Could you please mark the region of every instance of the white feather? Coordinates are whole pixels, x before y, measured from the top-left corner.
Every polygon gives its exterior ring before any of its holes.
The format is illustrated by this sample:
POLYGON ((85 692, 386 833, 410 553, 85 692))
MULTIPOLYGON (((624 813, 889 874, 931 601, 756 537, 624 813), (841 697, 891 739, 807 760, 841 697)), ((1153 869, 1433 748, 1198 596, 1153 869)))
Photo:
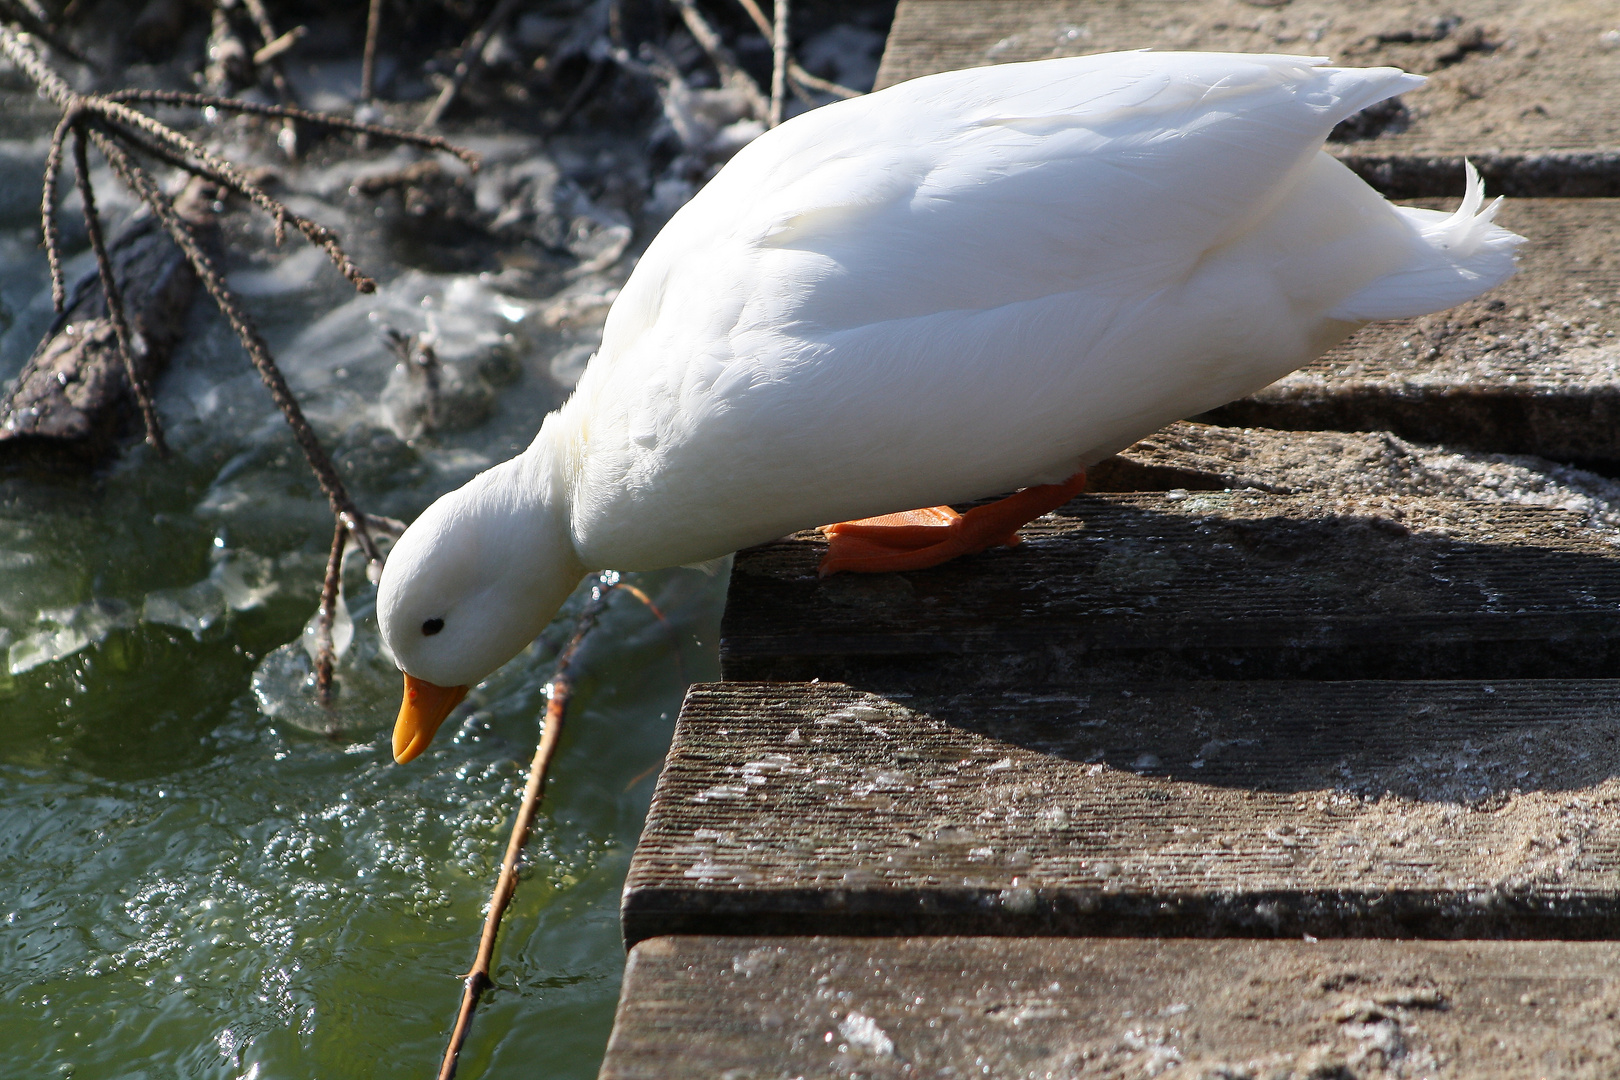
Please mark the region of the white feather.
MULTIPOLYGON (((524 457, 450 502, 515 497, 523 505, 510 519, 538 537, 565 531, 573 550, 517 558, 489 593, 516 591, 518 576, 578 576, 581 567, 636 569, 701 562, 802 527, 995 494, 1064 477, 1169 422, 1251 392, 1311 360, 1365 321, 1437 309, 1485 291, 1511 273, 1514 236, 1494 225, 1472 170, 1463 207, 1454 215, 1392 207, 1321 148, 1339 119, 1424 81, 1391 68, 1337 69, 1310 57, 1135 52, 943 73, 813 111, 768 132, 743 150, 651 242, 608 317, 602 345, 566 406, 548 419, 524 457)), ((383 589, 442 599, 457 541, 439 513, 432 543, 400 542, 411 561, 383 589)), ((407 671, 415 653, 454 649, 448 631, 425 641, 410 632, 429 606, 383 597, 384 632, 407 671)), ((462 667, 492 669, 506 659, 481 645, 462 667)), ((457 513, 478 528, 499 528, 500 513, 457 513)))

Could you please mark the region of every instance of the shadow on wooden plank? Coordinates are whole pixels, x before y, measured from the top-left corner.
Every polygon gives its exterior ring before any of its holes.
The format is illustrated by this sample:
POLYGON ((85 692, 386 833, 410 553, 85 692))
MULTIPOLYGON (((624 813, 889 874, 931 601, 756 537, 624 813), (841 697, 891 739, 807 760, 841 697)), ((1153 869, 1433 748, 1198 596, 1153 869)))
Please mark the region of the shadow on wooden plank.
POLYGON ((1620 552, 1574 514, 1544 508, 1388 497, 1283 496, 1239 491, 1083 496, 1024 530, 1025 543, 910 574, 816 576, 824 543, 809 532, 738 554, 722 629, 722 669, 727 679, 836 680, 865 685, 1026 686, 1127 678, 1419 678, 1606 677, 1620 670, 1620 552))
POLYGON ((1620 682, 1166 683, 944 694, 913 686, 906 693, 867 693, 836 684, 712 684, 691 690, 630 872, 622 913, 628 942, 667 933, 1084 934, 1406 937, 1607 937, 1620 928, 1620 682))

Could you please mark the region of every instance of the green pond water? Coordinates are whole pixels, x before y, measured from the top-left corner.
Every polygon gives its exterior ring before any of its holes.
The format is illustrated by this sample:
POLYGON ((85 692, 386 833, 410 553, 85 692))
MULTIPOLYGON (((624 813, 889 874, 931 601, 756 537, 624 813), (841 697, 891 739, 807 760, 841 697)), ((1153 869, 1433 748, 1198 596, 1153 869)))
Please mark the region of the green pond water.
MULTIPOLYGON (((0 1077, 360 1078, 432 1075, 446 1039, 535 741, 552 665, 584 592, 532 648, 472 694, 420 760, 396 767, 388 749, 399 678, 378 644, 363 567, 351 560, 344 579, 353 637, 340 665, 338 708, 329 716, 310 704, 301 634, 314 611, 331 525, 323 501, 255 376, 218 318, 201 301, 158 399, 177 455, 164 462, 137 445, 95 475, 0 474, 0 1077)), ((542 316, 557 294, 581 297, 587 310, 623 279, 624 267, 509 282, 415 267, 388 243, 386 219, 369 233, 355 223, 374 211, 314 182, 294 189, 300 208, 345 227, 384 288, 363 299, 299 248, 237 259, 232 270, 364 509, 409 520, 433 498, 524 445, 593 346, 600 316, 562 323, 542 316), (449 431, 415 434, 410 390, 378 336, 379 325, 434 331, 455 392, 449 431)), ((678 570, 629 577, 652 597, 663 619, 621 590, 581 654, 568 726, 486 996, 461 1063, 463 1077, 594 1077, 608 1034, 623 964, 617 897, 686 683, 716 676, 715 646, 726 575, 678 570)), ((45 325, 44 272, 25 198, 6 198, 0 228, 0 379, 16 372, 45 325)), ((7 142, 7 178, 26 175, 43 148, 31 137, 7 142)), ((575 227, 582 244, 611 244, 611 214, 575 227)), ((235 234, 264 233, 238 213, 235 234)), ((604 168, 601 147, 575 156, 604 168)), ((505 146, 514 162, 534 148, 505 146)))

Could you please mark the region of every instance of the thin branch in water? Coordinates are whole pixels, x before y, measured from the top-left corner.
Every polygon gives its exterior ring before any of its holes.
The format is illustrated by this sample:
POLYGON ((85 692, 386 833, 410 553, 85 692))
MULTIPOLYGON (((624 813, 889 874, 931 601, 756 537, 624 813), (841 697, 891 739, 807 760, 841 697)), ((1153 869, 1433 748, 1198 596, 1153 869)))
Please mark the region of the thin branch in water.
POLYGON ((120 178, 156 215, 186 256, 196 274, 237 335, 293 433, 334 512, 352 533, 369 561, 380 563, 382 558, 367 530, 366 520, 350 498, 331 461, 287 385, 257 329, 211 259, 161 189, 129 155, 98 128, 90 128, 89 136, 120 178))
POLYGON ((335 526, 316 622, 316 682, 318 697, 322 707, 331 706, 331 687, 335 662, 335 652, 332 632, 341 584, 343 557, 349 533, 344 523, 339 520, 335 526))
POLYGON ((83 107, 104 119, 122 123, 152 138, 158 145, 207 167, 222 183, 251 201, 275 221, 275 238, 278 245, 282 242, 286 224, 291 223, 313 244, 324 249, 335 266, 360 292, 374 292, 375 282, 362 272, 342 248, 335 234, 323 225, 295 213, 253 183, 231 163, 170 128, 123 104, 109 99, 80 99, 83 107))
MULTIPOLYGON (((276 243, 281 243, 286 223, 292 223, 312 243, 324 249, 336 267, 361 292, 372 292, 376 286, 344 252, 333 232, 318 223, 293 212, 255 185, 232 164, 184 135, 135 110, 113 96, 86 98, 73 93, 62 87, 80 107, 124 128, 133 128, 171 151, 205 166, 220 177, 220 181, 251 201, 276 221, 276 243)), ((322 123, 324 118, 288 107, 249 106, 246 102, 216 98, 204 104, 220 108, 227 102, 239 111, 298 118, 311 117, 322 123)), ((151 100, 188 97, 207 98, 203 95, 135 91, 136 95, 151 100)), ((349 130, 376 128, 330 118, 329 126, 349 130)), ((391 129, 380 128, 378 134, 391 134, 391 129)))
POLYGON ((81 198, 86 229, 95 256, 105 303, 124 369, 142 416, 147 441, 160 456, 167 457, 169 452, 143 369, 137 362, 120 290, 116 281, 112 262, 107 250, 89 173, 83 127, 75 125, 73 136, 73 152, 77 185, 81 198))
POLYGON ((437 126, 455 99, 472 70, 474 64, 481 62, 481 55, 489 39, 516 7, 516 0, 498 0, 494 9, 462 46, 455 69, 419 127, 422 132, 437 126))
MULTIPOLYGON (((255 51, 250 58, 253 67, 267 66, 279 101, 284 104, 296 104, 297 97, 283 69, 280 57, 306 34, 306 27, 298 26, 284 34, 278 35, 262 0, 244 0, 245 5, 263 42, 261 48, 255 51)), ((296 160, 299 146, 297 128, 294 119, 284 118, 281 132, 277 138, 277 143, 290 160, 296 160)))
MULTIPOLYGON (((230 162, 131 105, 173 105, 217 109, 304 122, 363 135, 370 135, 453 154, 477 170, 479 157, 438 137, 332 117, 285 105, 266 105, 196 93, 131 89, 107 95, 82 95, 73 90, 38 52, 33 38, 0 21, 0 52, 63 111, 48 158, 41 216, 58 306, 65 305, 55 204, 65 140, 70 132, 75 136, 76 165, 83 161, 83 139, 92 142, 122 182, 156 216, 238 336, 301 448, 336 518, 366 556, 370 578, 375 581, 383 561, 372 532, 397 534, 404 526, 387 519, 369 517, 358 510, 277 367, 261 335, 188 224, 126 146, 242 195, 269 214, 276 223, 278 243, 289 221, 324 250, 360 291, 371 292, 376 285, 349 260, 331 230, 298 215, 263 191, 230 162)), ((143 380, 138 376, 127 321, 100 235, 87 169, 80 167, 80 180, 90 229, 123 362, 147 423, 149 439, 161 448, 161 432, 143 380)), ((249 0, 262 35, 274 33, 258 0, 249 0)))
POLYGON ((560 653, 551 682, 542 735, 530 767, 524 795, 514 822, 502 865, 485 920, 474 964, 464 980, 464 990, 456 1021, 437 1080, 452 1080, 481 993, 491 984, 490 969, 499 926, 516 889, 519 863, 533 824, 551 760, 559 740, 571 692, 571 667, 577 650, 599 618, 617 582, 610 574, 599 577, 593 596, 576 620, 574 632, 560 653))
POLYGON ((659 761, 655 762, 633 778, 624 786, 623 792, 628 793, 644 780, 657 771, 664 764, 664 760, 662 757, 659 761))
MULTIPOLYGON (((789 57, 787 73, 789 79, 803 87, 847 99, 864 96, 862 92, 813 75, 789 57)), ((764 14, 755 0, 738 0, 768 43, 774 40, 774 31, 771 21, 764 14)))
POLYGON ((796 62, 790 61, 788 71, 791 80, 803 87, 845 99, 851 99, 864 96, 863 92, 811 74, 796 62))
POLYGON ((633 596, 645 606, 669 637, 673 648, 678 677, 683 685, 691 683, 682 653, 679 637, 675 629, 648 594, 637 586, 621 580, 617 583, 617 587, 633 596))
POLYGON ((307 35, 307 27, 299 25, 269 41, 253 53, 252 58, 256 66, 268 64, 282 56, 307 35))
POLYGON ((271 117, 285 117, 320 125, 334 130, 373 136, 450 154, 461 160, 476 172, 482 161, 476 152, 456 145, 441 136, 352 120, 290 106, 279 106, 184 91, 126 89, 105 95, 106 100, 126 104, 161 104, 200 108, 212 108, 241 113, 271 117))
POLYGON ((715 30, 703 17, 693 0, 675 0, 683 21, 694 38, 703 49, 718 72, 724 85, 741 92, 747 97, 755 119, 764 120, 770 115, 771 105, 752 77, 743 70, 715 30))
POLYGON ((772 128, 780 125, 784 118, 789 39, 788 31, 789 15, 789 0, 775 0, 772 43, 773 49, 773 66, 769 122, 768 126, 772 128))
POLYGON ((224 191, 246 195, 237 190, 231 178, 211 169, 205 164, 191 161, 154 142, 128 131, 115 131, 108 130, 108 134, 116 138, 129 147, 157 161, 214 184, 224 191))
POLYGON ((369 4, 363 53, 360 92, 360 100, 362 104, 370 103, 374 97, 375 85, 376 55, 383 0, 370 0, 369 4))
POLYGON ((66 289, 60 249, 60 235, 56 207, 65 138, 79 120, 79 112, 71 109, 63 115, 53 132, 45 162, 42 198, 42 230, 50 276, 53 309, 58 315, 64 311, 66 300, 66 289))

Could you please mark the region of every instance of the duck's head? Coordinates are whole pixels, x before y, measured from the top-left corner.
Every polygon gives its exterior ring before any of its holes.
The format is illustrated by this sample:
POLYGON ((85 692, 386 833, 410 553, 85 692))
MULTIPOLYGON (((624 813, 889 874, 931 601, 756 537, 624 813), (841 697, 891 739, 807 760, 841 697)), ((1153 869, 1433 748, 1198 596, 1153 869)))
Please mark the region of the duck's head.
POLYGON ((424 750, 445 718, 471 688, 516 655, 540 633, 585 574, 569 536, 566 504, 550 497, 551 489, 525 455, 496 467, 436 501, 405 532, 388 557, 379 585, 377 610, 382 636, 404 674, 404 698, 392 737, 395 760, 406 763, 424 750))

